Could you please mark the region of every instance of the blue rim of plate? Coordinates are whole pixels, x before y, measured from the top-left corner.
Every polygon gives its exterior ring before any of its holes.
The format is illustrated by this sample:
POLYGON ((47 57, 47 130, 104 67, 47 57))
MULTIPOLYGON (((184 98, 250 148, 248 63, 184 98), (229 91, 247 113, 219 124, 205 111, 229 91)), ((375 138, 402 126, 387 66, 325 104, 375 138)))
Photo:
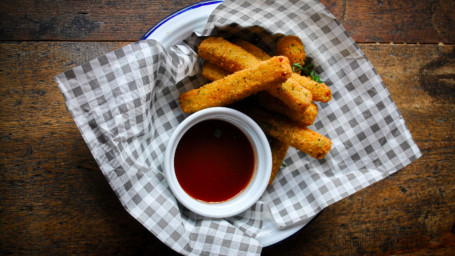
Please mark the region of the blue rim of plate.
POLYGON ((140 40, 144 40, 148 38, 155 31, 165 23, 175 17, 190 10, 198 8, 204 6, 221 3, 224 1, 204 1, 190 5, 173 13, 169 15, 163 19, 149 30, 145 35, 140 38, 140 40))

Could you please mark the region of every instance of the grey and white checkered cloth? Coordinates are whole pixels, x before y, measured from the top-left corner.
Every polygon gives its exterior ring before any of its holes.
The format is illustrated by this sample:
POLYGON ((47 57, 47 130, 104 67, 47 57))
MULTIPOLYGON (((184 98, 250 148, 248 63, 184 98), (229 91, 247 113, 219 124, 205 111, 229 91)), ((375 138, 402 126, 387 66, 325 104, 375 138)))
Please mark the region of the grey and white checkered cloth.
POLYGON ((314 159, 295 149, 290 149, 285 160, 287 167, 283 168, 257 204, 238 216, 220 220, 201 217, 187 210, 175 200, 165 180, 162 163, 167 142, 173 130, 186 116, 178 107, 178 94, 207 82, 198 75, 199 67, 193 45, 179 45, 167 52, 157 41, 147 40, 131 44, 56 76, 56 80, 77 125, 100 168, 127 211, 163 242, 179 253, 191 255, 259 255, 263 246, 254 238, 261 229, 264 217, 269 214, 279 229, 309 221, 324 208, 384 178, 417 159, 421 154, 381 79, 371 64, 342 26, 322 4, 314 0, 289 0, 285 1, 225 1, 210 16, 203 35, 233 36, 256 42, 273 54, 273 43, 278 36, 285 34, 297 35, 302 39, 308 56, 312 58, 318 72, 333 92, 332 102, 320 104, 318 118, 311 128, 332 139, 333 148, 323 160, 314 159))

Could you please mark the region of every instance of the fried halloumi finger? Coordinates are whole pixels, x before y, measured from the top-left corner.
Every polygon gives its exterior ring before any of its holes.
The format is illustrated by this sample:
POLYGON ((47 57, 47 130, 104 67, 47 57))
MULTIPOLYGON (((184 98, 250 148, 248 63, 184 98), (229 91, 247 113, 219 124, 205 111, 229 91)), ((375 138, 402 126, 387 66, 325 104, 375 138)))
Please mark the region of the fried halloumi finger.
MULTIPOLYGON (((211 81, 214 81, 222 78, 231 73, 216 65, 209 62, 210 61, 205 61, 202 66, 202 76, 211 81)), ((267 60, 272 57, 261 49, 250 43, 246 41, 240 39, 236 39, 232 43, 240 47, 251 54, 259 60, 263 61, 267 60)))
POLYGON ((277 114, 266 112, 259 109, 247 110, 247 114, 257 122, 264 131, 267 134, 315 158, 320 159, 324 158, 331 148, 332 143, 331 140, 322 135, 303 126, 301 126, 277 114))
POLYGON ((192 113, 209 107, 222 106, 228 105, 261 91, 269 88, 285 81, 292 73, 288 59, 282 56, 278 56, 262 62, 250 68, 236 72, 219 80, 213 82, 196 89, 180 94, 179 99, 180 108, 186 113, 192 113))
POLYGON ((210 81, 213 81, 221 79, 226 76, 230 74, 230 73, 215 65, 206 61, 205 61, 202 66, 202 70, 201 72, 202 76, 210 81))
POLYGON ((290 108, 297 112, 305 112, 306 108, 311 104, 312 100, 312 96, 311 92, 302 86, 297 79, 293 79, 293 76, 292 76, 286 80, 286 81, 271 88, 267 90, 269 94, 279 99, 283 102, 290 108))
POLYGON ((202 58, 211 63, 216 65, 225 70, 231 73, 251 67, 256 65, 261 61, 252 55, 242 48, 229 42, 221 37, 209 37, 201 42, 198 47, 198 55, 202 58))
POLYGON ((295 111, 295 110, 289 107, 280 100, 276 98, 265 92, 261 92, 256 95, 256 97, 260 105, 264 108, 274 112, 279 113, 286 116, 291 120, 296 122, 304 126, 309 126, 313 124, 315 120, 318 113, 318 108, 313 102, 308 106, 304 112, 299 111, 295 111))
MULTIPOLYGON (((299 63, 303 65, 306 56, 304 46, 300 38, 296 36, 292 35, 288 35, 281 38, 277 41, 276 48, 276 55, 282 55, 288 57, 292 66, 295 63, 299 63)), ((301 70, 298 68, 293 69, 296 73, 300 73, 301 70)))

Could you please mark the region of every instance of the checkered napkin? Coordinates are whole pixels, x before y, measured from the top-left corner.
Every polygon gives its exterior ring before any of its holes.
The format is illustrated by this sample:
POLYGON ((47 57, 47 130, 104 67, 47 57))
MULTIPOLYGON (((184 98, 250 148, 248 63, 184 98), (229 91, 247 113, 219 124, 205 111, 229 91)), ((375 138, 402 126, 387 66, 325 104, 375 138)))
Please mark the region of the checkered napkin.
POLYGON ((180 44, 167 51, 157 41, 149 40, 136 42, 56 76, 56 80, 77 125, 100 168, 127 211, 163 242, 179 253, 191 255, 260 255, 262 246, 257 239, 266 218, 270 218, 278 229, 306 223, 324 208, 395 172, 410 163, 421 155, 391 97, 374 68, 334 16, 319 1, 307 0, 303 1, 290 0, 286 1, 225 1, 212 14, 202 35, 235 36, 255 42, 272 54, 276 38, 283 34, 299 35, 319 74, 334 93, 332 101, 320 104, 318 118, 311 128, 330 138, 333 143, 332 149, 324 159, 317 160, 291 148, 285 160, 286 167, 281 170, 273 183, 255 205, 240 215, 224 219, 204 218, 187 210, 175 200, 167 184, 163 172, 163 156, 172 131, 187 116, 179 110, 177 98, 180 93, 204 84, 205 80, 198 75, 199 67, 195 50, 197 37, 189 38, 188 45, 180 44))

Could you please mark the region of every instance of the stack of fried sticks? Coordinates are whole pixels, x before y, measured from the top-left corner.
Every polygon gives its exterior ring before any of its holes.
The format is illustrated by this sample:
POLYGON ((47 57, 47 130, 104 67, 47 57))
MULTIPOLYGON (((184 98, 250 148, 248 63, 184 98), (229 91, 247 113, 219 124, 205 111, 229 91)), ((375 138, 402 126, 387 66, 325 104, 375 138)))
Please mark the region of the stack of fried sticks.
POLYGON ((329 102, 332 97, 331 90, 327 85, 300 74, 300 69, 304 63, 306 55, 303 44, 297 36, 284 36, 277 41, 275 57, 271 57, 261 49, 251 43, 241 40, 228 41, 220 37, 210 37, 202 41, 198 47, 198 55, 205 60, 202 69, 202 75, 212 82, 201 87, 181 94, 179 98, 180 107, 184 113, 193 113, 209 107, 226 106, 247 98, 253 98, 256 104, 262 107, 250 106, 241 110, 255 120, 269 137, 273 160, 272 174, 269 184, 271 184, 281 166, 288 149, 291 146, 317 159, 323 158, 331 148, 331 141, 324 136, 306 127, 312 125, 318 113, 316 102, 329 102))

